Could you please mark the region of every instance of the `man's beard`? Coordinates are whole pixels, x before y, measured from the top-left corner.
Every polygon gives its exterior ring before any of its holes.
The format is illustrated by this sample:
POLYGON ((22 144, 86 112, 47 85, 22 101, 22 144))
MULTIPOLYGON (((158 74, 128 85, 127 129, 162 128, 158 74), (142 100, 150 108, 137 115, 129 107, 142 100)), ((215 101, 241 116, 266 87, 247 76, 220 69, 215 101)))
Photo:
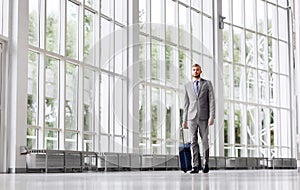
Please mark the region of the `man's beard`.
POLYGON ((193 75, 194 78, 200 78, 200 74, 198 75, 193 75))

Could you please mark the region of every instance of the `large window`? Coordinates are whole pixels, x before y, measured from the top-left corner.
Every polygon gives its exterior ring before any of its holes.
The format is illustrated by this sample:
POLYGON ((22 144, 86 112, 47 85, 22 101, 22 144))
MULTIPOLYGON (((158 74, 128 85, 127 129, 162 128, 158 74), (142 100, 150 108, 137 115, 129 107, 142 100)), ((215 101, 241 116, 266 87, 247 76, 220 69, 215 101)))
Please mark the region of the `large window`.
POLYGON ((87 1, 75 0, 29 0, 29 34, 28 79, 27 114, 27 144, 30 148, 38 149, 101 151, 122 152, 126 151, 127 139, 126 121, 127 115, 126 108, 127 98, 126 94, 127 86, 127 50, 126 46, 127 36, 124 29, 127 22, 127 2, 103 0, 100 8, 100 1, 92 0, 87 1))
MULTIPOLYGON (((229 0, 215 1, 193 0, 138 0, 139 7, 128 7, 128 1, 114 0, 29 0, 29 25, 27 123, 27 145, 32 148, 63 149, 108 152, 127 152, 138 146, 141 154, 174 154, 178 151, 180 116, 183 100, 183 86, 191 77, 191 65, 198 62, 203 68, 203 77, 209 79, 216 86, 215 76, 217 71, 213 56, 219 52, 214 52, 217 43, 213 35, 222 30, 216 29, 213 9, 215 3, 222 3, 222 15, 226 17, 223 32, 223 55, 224 105, 224 140, 225 156, 289 157, 291 152, 291 123, 282 120, 291 116, 290 83, 290 74, 288 6, 284 0, 271 1, 265 0, 229 0), (132 15, 139 15, 139 34, 133 37, 134 42, 138 41, 139 51, 132 53, 128 37, 132 36, 128 31, 128 23, 136 22, 128 19, 132 15), (133 102, 127 102, 131 97, 130 81, 138 91, 138 95, 134 92, 133 102), (128 126, 134 118, 139 121, 138 133, 130 131, 138 126, 128 126), (129 80, 132 75, 130 66, 139 68, 133 77, 134 81, 129 80), (136 134, 140 142, 132 147, 132 142, 136 143, 136 134), (131 63, 138 56, 139 61, 131 63), (131 9, 136 13, 127 13, 131 9), (134 113, 129 112, 133 106, 134 113)), ((213 128, 210 133, 211 156, 220 148, 215 143, 218 131, 213 128)), ((5 23, 2 18, 6 18, 3 10, 0 16, 0 31, 3 36, 5 23)), ((0 9, 5 10, 6 1, 0 0, 0 9)))
POLYGON ((224 140, 225 156, 276 157, 290 157, 292 149, 291 144, 291 125, 290 121, 291 109, 289 93, 290 91, 290 71, 288 31, 288 11, 287 4, 282 4, 283 1, 274 1, 252 0, 222 0, 223 11, 222 15, 226 17, 223 33, 223 57, 224 61, 223 68, 225 101, 224 114, 224 140))
POLYGON ((180 115, 180 110, 183 99, 183 85, 192 78, 190 72, 192 63, 198 63, 203 67, 204 73, 204 77, 213 80, 213 42, 213 35, 212 2, 208 1, 195 1, 151 0, 153 1, 139 0, 139 21, 140 25, 139 46, 139 82, 139 143, 140 153, 155 154, 176 154, 179 141, 180 115))

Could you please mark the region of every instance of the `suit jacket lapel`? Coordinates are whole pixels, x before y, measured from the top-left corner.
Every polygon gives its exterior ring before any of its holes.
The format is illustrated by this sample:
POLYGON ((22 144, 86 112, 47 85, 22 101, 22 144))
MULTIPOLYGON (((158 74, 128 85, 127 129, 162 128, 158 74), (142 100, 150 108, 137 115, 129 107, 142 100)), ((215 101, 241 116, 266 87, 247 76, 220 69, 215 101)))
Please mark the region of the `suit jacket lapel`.
POLYGON ((202 89, 203 83, 204 85, 204 81, 201 77, 199 85, 200 85, 200 86, 198 94, 198 98, 202 89))

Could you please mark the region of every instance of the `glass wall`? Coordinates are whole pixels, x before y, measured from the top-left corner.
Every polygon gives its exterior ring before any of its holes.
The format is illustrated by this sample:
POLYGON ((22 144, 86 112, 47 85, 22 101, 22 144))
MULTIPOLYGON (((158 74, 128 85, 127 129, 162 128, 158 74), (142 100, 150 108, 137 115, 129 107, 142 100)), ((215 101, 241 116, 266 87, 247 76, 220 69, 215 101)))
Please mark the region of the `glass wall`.
MULTIPOLYGON (((183 101, 183 86, 191 77, 191 65, 198 62, 203 68, 203 77, 212 81, 215 87, 214 40, 214 3, 222 2, 222 15, 226 17, 223 32, 223 70, 225 106, 224 111, 224 140, 225 156, 291 157, 291 123, 289 118, 291 114, 290 95, 290 68, 288 28, 288 5, 285 1, 247 0, 229 0, 215 1, 193 0, 138 0, 139 23, 139 35, 135 36, 139 41, 138 63, 130 63, 131 66, 138 66, 140 73, 133 73, 139 76, 138 82, 139 96, 132 99, 138 101, 139 117, 139 152, 145 154, 176 154, 178 150, 181 109, 183 101)), ((97 0, 29 0, 29 28, 27 122, 27 145, 32 148, 46 149, 98 151, 103 152, 128 152, 130 143, 128 120, 133 119, 128 111, 128 64, 130 57, 128 51, 128 14, 128 1, 110 0, 97 0)), ((210 132, 210 146, 215 147, 215 139, 218 135, 216 129, 210 132)), ((213 148, 210 155, 214 155, 213 148)))
POLYGON ((83 1, 79 0, 29 0, 29 38, 28 76, 27 117, 27 145, 31 148, 62 150, 70 150, 126 152, 127 132, 127 112, 123 112, 127 102, 125 97, 120 95, 126 94, 127 77, 126 73, 127 65, 127 52, 125 44, 127 36, 124 30, 127 19, 127 3, 123 2, 107 0, 103 0, 100 10, 100 1, 96 0, 83 1))
POLYGON ((223 31, 223 55, 224 62, 223 67, 225 104, 224 113, 224 140, 225 156, 272 157, 291 157, 292 146, 290 117, 291 113, 291 109, 289 92, 291 91, 290 78, 290 62, 289 58, 288 17, 287 1, 281 1, 245 0, 222 0, 223 11, 222 14, 226 17, 225 22, 225 27, 223 31))
MULTIPOLYGON (((139 143, 140 153, 155 154, 174 154, 177 152, 179 140, 180 116, 180 109, 183 105, 183 85, 189 80, 191 80, 191 64, 196 63, 201 65, 204 71, 203 77, 208 79, 214 81, 213 70, 213 19, 212 10, 213 6, 211 1, 194 0, 190 1, 182 0, 178 1, 168 0, 164 1, 158 0, 139 0, 139 21, 140 25, 139 46, 139 67, 140 71, 139 86, 139 143)), ((213 138, 214 134, 211 134, 211 141, 212 147, 214 142, 213 138)))

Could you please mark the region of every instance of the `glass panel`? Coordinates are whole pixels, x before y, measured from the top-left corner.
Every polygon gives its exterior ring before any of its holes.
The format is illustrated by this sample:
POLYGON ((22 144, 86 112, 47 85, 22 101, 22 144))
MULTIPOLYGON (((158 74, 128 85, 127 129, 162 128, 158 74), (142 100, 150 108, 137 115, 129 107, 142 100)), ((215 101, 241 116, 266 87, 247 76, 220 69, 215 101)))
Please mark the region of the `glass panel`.
MULTIPOLYGON (((189 78, 190 80, 191 72, 191 64, 188 54, 188 52, 184 50, 179 50, 179 82, 180 84, 184 84, 186 83, 189 78)), ((201 61, 200 59, 199 61, 201 61)))
MULTIPOLYGON (((281 106, 287 108, 289 108, 290 98, 289 94, 290 90, 289 85, 289 81, 287 76, 280 75, 280 98, 281 106)), ((284 119, 287 120, 289 119, 284 119)), ((284 121, 283 119, 282 121, 284 121)))
POLYGON ((66 56, 76 59, 78 59, 78 44, 79 42, 78 38, 79 22, 78 24, 79 18, 79 6, 69 1, 67 1, 67 10, 66 8, 67 13, 66 18, 67 16, 66 27, 66 56))
POLYGON ((257 71, 256 70, 251 68, 247 68, 247 81, 246 79, 247 87, 247 101, 249 102, 253 102, 253 103, 257 102, 257 77, 256 79, 257 75, 257 71))
POLYGON ((231 94, 232 86, 232 75, 233 77, 232 70, 232 64, 230 64, 226 62, 224 62, 223 69, 224 88, 224 98, 227 99, 231 99, 232 97, 232 92, 231 94))
POLYGON ((279 72, 278 59, 278 41, 274 39, 268 38, 268 56, 269 68, 270 72, 279 72))
POLYGON ((245 61, 246 65, 253 66, 251 67, 256 67, 257 65, 256 66, 256 61, 254 61, 254 55, 256 54, 255 51, 256 51, 255 46, 255 34, 251 32, 246 31, 246 54, 245 61))
POLYGON ((234 36, 233 43, 233 58, 235 63, 242 63, 242 54, 243 38, 243 31, 239 28, 234 27, 233 30, 233 38, 234 36))
POLYGON ((231 127, 230 122, 231 122, 230 115, 230 105, 229 101, 225 101, 224 106, 224 143, 230 143, 230 125, 231 127))
POLYGON ((288 75, 289 73, 289 60, 288 56, 289 58, 288 51, 288 44, 284 42, 280 41, 279 42, 279 53, 280 51, 279 57, 280 69, 279 71, 280 73, 288 75))
POLYGON ((277 0, 268 0, 268 2, 273 2, 271 3, 277 4, 277 0))
POLYGON ((189 19, 189 15, 188 8, 182 5, 179 5, 179 44, 186 47, 189 47, 190 37, 189 19))
POLYGON ((65 150, 77 150, 77 138, 78 134, 74 132, 70 132, 66 131, 65 134, 65 150))
POLYGON ((122 23, 126 24, 127 20, 127 1, 121 0, 116 0, 115 3, 115 20, 121 23, 122 23))
POLYGON ((278 35, 278 29, 277 20, 278 22, 277 15, 277 7, 271 4, 268 4, 268 35, 275 37, 279 36, 278 35))
POLYGON ((84 131, 94 132, 94 127, 95 109, 95 80, 96 80, 95 76, 95 72, 91 70, 87 69, 85 69, 84 72, 84 102, 83 109, 84 127, 84 131))
MULTIPOLYGON (((152 89, 151 98, 151 138, 161 138, 161 125, 162 127, 161 118, 161 102, 160 89, 158 88, 150 88, 152 89)), ((156 140, 155 142, 151 142, 155 144, 156 144, 156 140)))
POLYGON ((278 144, 278 135, 279 121, 278 123, 279 117, 278 110, 273 108, 274 109, 270 109, 270 143, 271 147, 272 147, 270 151, 271 151, 271 155, 269 156, 276 157, 278 156, 278 153, 274 147, 275 146, 278 144))
POLYGON ((287 7, 287 0, 278 0, 278 5, 285 7, 287 7))
POLYGON ((166 154, 169 155, 175 155, 177 151, 176 146, 176 141, 173 141, 169 139, 166 139, 166 145, 165 150, 166 148, 166 154))
POLYGON ((139 76, 141 80, 145 79, 146 78, 145 73, 146 75, 146 68, 147 54, 147 50, 146 37, 142 35, 140 35, 139 38, 139 45, 140 43, 139 48, 139 76))
POLYGON ((56 131, 49 130, 45 130, 45 135, 46 149, 49 150, 58 150, 58 132, 56 131))
POLYGON ((177 26, 175 17, 176 18, 175 14, 176 10, 176 3, 172 0, 167 0, 166 3, 166 7, 167 7, 165 11, 166 11, 166 30, 166 40, 176 43, 178 30, 176 30, 177 26))
POLYGON ((192 45, 192 49, 196 51, 201 52, 202 50, 202 38, 201 40, 202 34, 202 29, 201 20, 202 16, 198 13, 192 10, 191 13, 191 25, 192 41, 191 40, 192 45))
POLYGON ((178 0, 181 2, 185 4, 189 5, 189 1, 191 0, 178 0))
POLYGON ((223 34, 223 56, 224 60, 231 61, 232 61, 232 56, 231 45, 232 47, 231 38, 231 33, 230 26, 226 24, 224 25, 223 34))
POLYGON ((161 77, 161 70, 160 65, 163 63, 160 61, 164 60, 162 58, 163 45, 160 42, 153 40, 151 44, 152 44, 151 59, 152 57, 151 63, 151 79, 153 80, 160 81, 161 77))
POLYGON ((241 10, 244 10, 242 6, 242 0, 234 0, 232 4, 234 12, 233 10, 233 24, 238 26, 242 26, 243 24, 242 17, 243 19, 243 11, 241 10))
MULTIPOLYGON (((85 0, 84 2, 86 3, 84 4, 92 8, 97 10, 98 12, 98 9, 99 5, 97 4, 101 1, 96 0, 85 0)), ((103 3, 104 0, 102 0, 103 3)))
POLYGON ((123 116, 124 118, 123 109, 123 102, 121 97, 120 99, 120 95, 123 94, 124 94, 123 89, 123 81, 121 78, 115 77, 114 92, 115 97, 114 98, 114 111, 115 127, 115 131, 114 129, 115 134, 119 135, 123 135, 123 125, 124 121, 123 116))
POLYGON ((212 27, 213 29, 212 21, 213 20, 204 16, 203 19, 203 26, 205 26, 205 29, 203 31, 203 53, 209 56, 212 56, 213 54, 213 42, 212 44, 213 38, 213 32, 212 27))
POLYGON ((139 27, 141 31, 146 32, 146 25, 145 25, 147 21, 146 18, 147 18, 146 14, 147 16, 146 0, 139 0, 139 19, 140 27, 139 27))
POLYGON ((113 42, 114 38, 113 31, 112 32, 113 25, 107 20, 103 18, 101 18, 101 68, 105 69, 106 70, 112 69, 112 67, 110 63, 113 52, 113 42))
MULTIPOLYGON (((269 117, 269 109, 268 109, 264 107, 259 107, 259 129, 260 143, 258 144, 263 145, 269 145, 267 137, 267 133, 268 133, 267 129, 267 125, 269 122, 268 123, 269 117)), ((267 156, 266 154, 265 156, 267 156)))
POLYGON ((147 106, 145 101, 146 101, 145 89, 144 85, 140 85, 139 90, 139 136, 142 137, 147 137, 146 120, 146 106, 147 106))
POLYGON ((162 24, 163 19, 162 8, 162 2, 164 1, 158 0, 151 0, 151 28, 152 34, 162 39, 164 38, 163 33, 163 28, 164 28, 162 24))
POLYGON ((235 105, 234 114, 234 125, 235 131, 234 129, 235 140, 235 144, 241 144, 242 140, 241 142, 241 136, 242 120, 242 115, 241 104, 236 103, 235 105))
POLYGON ((66 129, 70 129, 77 130, 77 121, 78 115, 77 115, 78 89, 78 66, 75 65, 70 63, 66 63, 66 91, 65 110, 65 127, 66 129))
POLYGON ((101 117, 101 131, 102 135, 103 133, 108 134, 109 132, 109 117, 110 101, 111 101, 109 98, 110 91, 108 90, 109 88, 109 79, 107 75, 103 73, 101 76, 101 87, 100 96, 101 100, 100 101, 101 105, 100 109, 101 117))
POLYGON ((94 45, 95 43, 95 35, 94 17, 94 13, 91 12, 87 10, 85 10, 84 21, 84 61, 87 63, 94 65, 95 49, 94 45))
POLYGON ((165 119, 165 127, 166 139, 169 139, 174 138, 175 132, 175 124, 174 120, 177 119, 174 117, 176 113, 175 112, 175 97, 173 91, 167 90, 166 93, 166 101, 165 114, 166 112, 165 119))
POLYGON ((261 0, 257 0, 257 31, 261 33, 265 33, 266 20, 265 17, 266 12, 265 9, 265 2, 261 0))
POLYGON ((60 37, 60 30, 61 32, 60 23, 60 0, 47 0, 46 3, 46 49, 49 51, 56 52, 54 53, 59 53, 60 37))
POLYGON ((195 9, 201 10, 202 4, 202 0, 191 0, 191 5, 193 8, 197 8, 195 9))
POLYGON ((235 64, 233 72, 234 84, 234 99, 237 100, 241 100, 245 99, 245 92, 244 94, 245 86, 245 76, 244 67, 243 67, 236 65, 235 64))
POLYGON ((211 81, 214 85, 214 72, 213 74, 214 68, 214 64, 212 58, 205 56, 203 56, 202 72, 201 76, 203 76, 203 78, 207 78, 207 79, 211 80, 211 81))
POLYGON ((31 128, 27 128, 27 135, 26 137, 27 143, 26 143, 28 148, 31 149, 37 149, 37 136, 38 132, 37 129, 31 128))
POLYGON ((150 152, 150 147, 149 149, 147 145, 149 144, 149 140, 143 139, 145 138, 140 138, 139 145, 139 153, 142 154, 148 154, 146 153, 150 152))
POLYGON ((170 84, 174 84, 175 77, 174 74, 175 73, 177 69, 175 69, 175 65, 174 64, 176 60, 175 56, 176 54, 176 48, 172 46, 168 45, 166 45, 165 52, 165 57, 166 55, 165 62, 165 75, 166 81, 170 83, 170 84))
POLYGON ((247 109, 247 144, 250 145, 256 145, 257 143, 256 125, 257 121, 257 107, 253 106, 248 106, 247 109))
POLYGON ((59 60, 49 57, 46 58, 45 79, 45 127, 50 128, 58 128, 58 121, 59 101, 59 60))
POLYGON ((28 40, 30 45, 39 46, 39 4, 39 0, 30 0, 29 3, 29 19, 28 28, 29 36, 28 40))
POLYGON ((230 1, 231 0, 222 0, 222 16, 226 17, 225 21, 231 23, 232 23, 231 15, 230 10, 231 12, 230 1))
POLYGON ((270 73, 269 75, 270 91, 270 104, 275 106, 279 106, 279 82, 278 75, 274 73, 270 73))
POLYGON ((212 16, 212 3, 213 1, 204 0, 203 3, 203 12, 211 16, 212 16))
POLYGON ((266 58, 267 56, 267 39, 266 37, 261 35, 257 35, 257 42, 258 64, 258 68, 265 69, 265 70, 268 69, 268 63, 266 58))
POLYGON ((255 4, 254 5, 255 1, 253 0, 245 0, 245 26, 246 28, 251 30, 255 30, 255 17, 254 12, 255 14, 254 10, 255 4))
POLYGON ((101 151, 99 152, 109 152, 109 137, 107 136, 101 135, 100 144, 100 149, 101 151))
POLYGON ((84 148, 82 149, 85 151, 94 151, 94 136, 92 135, 84 134, 83 143, 84 148))
MULTIPOLYGON (((280 112, 280 121, 284 122, 284 128, 282 125, 280 133, 281 139, 281 146, 285 146, 289 148, 290 148, 291 144, 289 143, 291 142, 290 140, 291 136, 290 131, 290 114, 288 110, 281 109, 280 112)), ((290 157, 290 152, 292 151, 287 151, 287 149, 282 151, 282 155, 281 156, 286 158, 290 157)))
POLYGON ((121 153, 122 153, 123 147, 123 141, 127 139, 123 139, 122 137, 115 137, 114 140, 114 146, 115 144, 114 148, 114 152, 121 153))
POLYGON ((112 18, 113 16, 114 9, 113 5, 114 1, 110 0, 102 0, 101 3, 101 13, 112 18))
MULTIPOLYGON (((115 62, 114 60, 115 66, 115 73, 122 74, 120 75, 125 74, 123 71, 126 67, 127 66, 123 63, 124 57, 123 59, 123 54, 126 49, 126 38, 125 40, 126 34, 126 30, 121 27, 120 27, 117 25, 115 25, 115 47, 114 54, 115 62)), ((124 56, 126 56, 125 54, 124 56)))
POLYGON ((27 124, 30 125, 38 125, 38 80, 39 82, 38 77, 39 57, 39 54, 29 51, 28 54, 28 80, 27 99, 27 124))
POLYGON ((268 103, 269 98, 268 97, 268 73, 263 71, 258 71, 259 85, 259 103, 264 104, 268 103))

